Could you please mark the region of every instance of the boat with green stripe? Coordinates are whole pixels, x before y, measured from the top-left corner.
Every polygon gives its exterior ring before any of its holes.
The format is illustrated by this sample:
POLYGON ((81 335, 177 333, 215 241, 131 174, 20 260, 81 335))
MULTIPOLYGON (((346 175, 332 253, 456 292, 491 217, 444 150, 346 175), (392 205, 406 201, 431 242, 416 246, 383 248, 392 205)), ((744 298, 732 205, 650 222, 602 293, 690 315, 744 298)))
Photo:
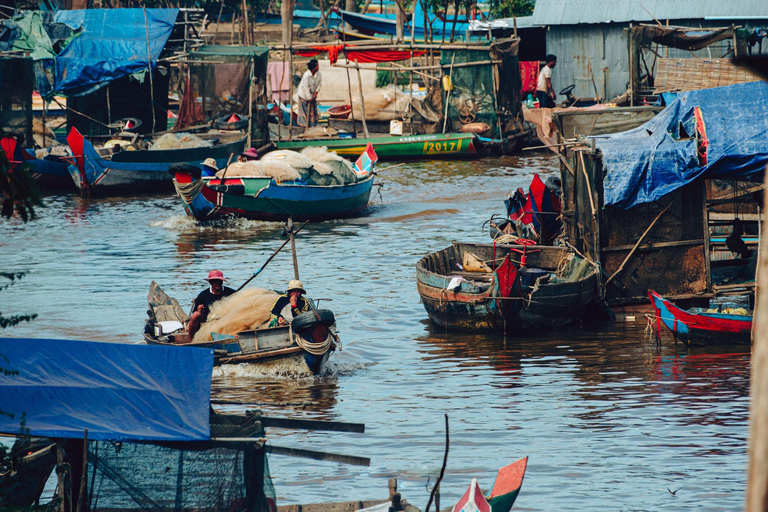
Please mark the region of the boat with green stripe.
POLYGON ((474 133, 450 133, 446 134, 432 134, 393 136, 377 136, 366 138, 338 139, 316 139, 285 141, 280 141, 275 144, 281 149, 298 150, 313 146, 318 147, 323 146, 343 157, 353 159, 361 155, 370 142, 374 145, 379 159, 436 159, 446 157, 467 157, 476 155, 493 141, 484 142, 474 133))

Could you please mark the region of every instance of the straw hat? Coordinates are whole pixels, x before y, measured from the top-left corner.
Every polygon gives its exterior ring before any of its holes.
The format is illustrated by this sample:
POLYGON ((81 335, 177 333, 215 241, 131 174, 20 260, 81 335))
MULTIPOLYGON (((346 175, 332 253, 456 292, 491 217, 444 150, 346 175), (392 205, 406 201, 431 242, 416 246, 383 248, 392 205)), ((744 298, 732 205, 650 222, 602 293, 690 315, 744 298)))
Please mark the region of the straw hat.
POLYGON ((227 282, 226 278, 225 280, 222 270, 215 269, 210 271, 207 278, 206 279, 207 281, 216 280, 227 282))
POLYGON ((302 294, 306 294, 306 291, 304 290, 302 282, 298 280, 291 280, 288 285, 288 287, 286 293, 288 293, 294 290, 299 290, 302 294))
POLYGON ((205 159, 202 163, 202 165, 216 169, 217 169, 217 163, 215 159, 209 157, 205 159))

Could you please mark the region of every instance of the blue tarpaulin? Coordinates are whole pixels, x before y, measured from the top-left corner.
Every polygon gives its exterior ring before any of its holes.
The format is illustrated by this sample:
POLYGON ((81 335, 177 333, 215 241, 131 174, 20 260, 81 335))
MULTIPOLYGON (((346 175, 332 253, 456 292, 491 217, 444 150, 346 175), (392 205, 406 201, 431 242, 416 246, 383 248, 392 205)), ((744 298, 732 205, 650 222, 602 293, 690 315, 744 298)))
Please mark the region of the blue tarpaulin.
POLYGON ((632 130, 596 139, 596 146, 602 153, 602 160, 605 171, 604 186, 604 205, 611 205, 626 209, 636 205, 655 201, 700 177, 747 180, 752 181, 762 180, 768 159, 768 84, 761 81, 743 84, 679 93, 667 108, 643 125, 632 130), (696 120, 695 108, 699 109, 702 124, 696 120))
POLYGON ((0 433, 29 435, 46 437, 82 438, 88 428, 88 440, 150 440, 173 441, 205 440, 210 438, 209 414, 213 354, 212 350, 184 347, 171 347, 47 339, 0 338, 0 433))
POLYGON ((88 10, 56 11, 54 18, 55 22, 65 24, 74 30, 82 30, 56 58, 56 71, 54 88, 56 92, 72 92, 110 82, 118 78, 148 69, 150 58, 153 69, 161 52, 170 37, 179 9, 86 9, 88 10))

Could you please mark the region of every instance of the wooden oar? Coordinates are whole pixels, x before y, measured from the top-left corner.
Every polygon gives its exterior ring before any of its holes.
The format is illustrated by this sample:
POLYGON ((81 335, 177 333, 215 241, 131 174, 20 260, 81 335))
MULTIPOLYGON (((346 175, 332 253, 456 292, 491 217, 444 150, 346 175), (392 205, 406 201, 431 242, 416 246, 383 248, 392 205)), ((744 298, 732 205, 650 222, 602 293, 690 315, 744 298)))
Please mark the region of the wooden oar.
MULTIPOLYGON (((276 255, 290 242, 290 238, 287 240, 276 250, 272 254, 261 267, 258 271, 257 271, 245 282, 236 290, 236 292, 241 290, 244 287, 259 274, 276 255)), ((307 220, 299 226, 299 227, 294 233, 298 233, 309 221, 307 220)))

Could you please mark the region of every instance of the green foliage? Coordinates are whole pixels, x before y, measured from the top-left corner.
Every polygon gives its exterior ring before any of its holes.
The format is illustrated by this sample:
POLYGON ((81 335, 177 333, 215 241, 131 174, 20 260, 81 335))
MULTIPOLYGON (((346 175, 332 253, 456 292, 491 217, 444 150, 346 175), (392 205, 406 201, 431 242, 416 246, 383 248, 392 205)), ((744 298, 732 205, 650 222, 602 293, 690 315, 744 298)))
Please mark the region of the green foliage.
POLYGON ((35 218, 34 206, 41 206, 39 187, 36 182, 27 171, 25 166, 19 166, 13 169, 4 152, 0 151, 0 215, 8 219, 17 214, 24 223, 35 218))
MULTIPOLYGON (((14 326, 22 322, 29 322, 36 318, 37 314, 26 315, 26 314, 4 317, 0 311, 0 329, 4 329, 8 327, 14 326)), ((5 290, 11 286, 17 281, 24 277, 26 273, 22 272, 12 273, 0 272, 0 278, 7 280, 0 285, 0 291, 5 290)), ((5 369, 0 366, 0 373, 7 375, 9 375, 5 369)), ((1 353, 0 358, 4 358, 1 353)))
POLYGON ((492 0, 491 4, 490 13, 492 18, 504 18, 532 16, 535 4, 535 0, 492 0))
MULTIPOLYGON (((376 88, 386 87, 392 83, 392 72, 384 70, 378 70, 376 77, 376 88)), ((402 86, 410 84, 410 76, 406 73, 395 73, 395 81, 397 85, 402 86)))

